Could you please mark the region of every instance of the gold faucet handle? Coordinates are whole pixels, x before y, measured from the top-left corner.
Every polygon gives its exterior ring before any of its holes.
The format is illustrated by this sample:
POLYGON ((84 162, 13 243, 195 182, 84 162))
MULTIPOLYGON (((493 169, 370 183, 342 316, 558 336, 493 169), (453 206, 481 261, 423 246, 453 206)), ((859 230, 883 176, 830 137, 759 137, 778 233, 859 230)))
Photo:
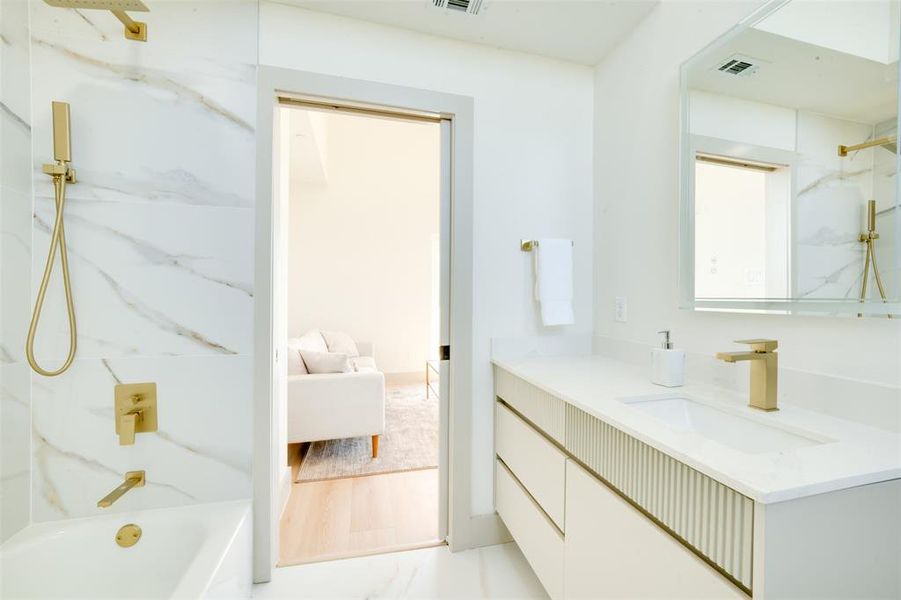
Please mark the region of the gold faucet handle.
POLYGON ((775 351, 778 347, 778 340, 762 339, 747 339, 745 340, 736 340, 735 343, 750 345, 755 352, 770 352, 775 351))

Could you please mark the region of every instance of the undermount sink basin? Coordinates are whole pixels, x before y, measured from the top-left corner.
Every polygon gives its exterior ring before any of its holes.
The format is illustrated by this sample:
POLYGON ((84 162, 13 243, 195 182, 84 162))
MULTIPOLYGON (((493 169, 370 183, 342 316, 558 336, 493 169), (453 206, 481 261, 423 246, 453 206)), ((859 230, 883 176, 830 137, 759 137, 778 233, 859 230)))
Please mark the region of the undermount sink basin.
POLYGON ((756 454, 794 449, 824 443, 824 441, 802 435, 749 418, 744 417, 685 397, 658 398, 639 398, 624 400, 625 403, 665 423, 674 430, 693 432, 721 444, 745 453, 756 454))

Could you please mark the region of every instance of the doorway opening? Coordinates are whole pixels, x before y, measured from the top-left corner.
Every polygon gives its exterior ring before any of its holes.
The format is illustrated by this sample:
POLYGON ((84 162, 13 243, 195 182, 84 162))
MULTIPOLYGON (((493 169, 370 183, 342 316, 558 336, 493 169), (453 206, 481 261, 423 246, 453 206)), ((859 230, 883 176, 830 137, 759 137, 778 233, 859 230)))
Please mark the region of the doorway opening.
POLYGON ((273 336, 286 357, 278 363, 275 388, 284 405, 279 457, 289 488, 279 524, 279 566, 285 566, 442 544, 447 530, 446 500, 447 420, 446 360, 438 360, 449 326, 449 147, 449 126, 442 118, 286 99, 279 102, 275 131, 277 204, 275 235, 273 336))

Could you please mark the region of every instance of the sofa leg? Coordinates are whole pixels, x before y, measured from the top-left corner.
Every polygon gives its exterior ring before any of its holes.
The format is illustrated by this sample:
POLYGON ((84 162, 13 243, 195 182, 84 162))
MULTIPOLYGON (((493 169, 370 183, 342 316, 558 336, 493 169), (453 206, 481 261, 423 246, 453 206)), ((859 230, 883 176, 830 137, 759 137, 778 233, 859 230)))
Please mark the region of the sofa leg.
POLYGON ((379 435, 372 435, 372 458, 378 458, 379 441, 379 435))

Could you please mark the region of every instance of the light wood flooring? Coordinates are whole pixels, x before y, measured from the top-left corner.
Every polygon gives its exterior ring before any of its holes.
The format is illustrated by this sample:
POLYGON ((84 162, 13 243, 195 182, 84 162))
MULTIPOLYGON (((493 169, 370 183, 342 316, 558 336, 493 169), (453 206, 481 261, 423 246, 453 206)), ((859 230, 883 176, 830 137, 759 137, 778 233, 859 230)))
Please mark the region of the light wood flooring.
POLYGON ((280 566, 350 557, 434 545, 438 543, 438 469, 428 469, 314 482, 294 483, 280 523, 280 566))

